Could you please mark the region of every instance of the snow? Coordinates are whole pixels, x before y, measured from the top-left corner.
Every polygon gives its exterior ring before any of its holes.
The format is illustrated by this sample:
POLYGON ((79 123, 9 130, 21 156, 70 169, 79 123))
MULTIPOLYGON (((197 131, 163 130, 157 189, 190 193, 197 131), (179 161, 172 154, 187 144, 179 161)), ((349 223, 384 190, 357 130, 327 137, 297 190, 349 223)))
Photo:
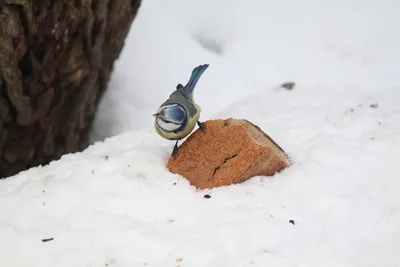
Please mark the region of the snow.
POLYGON ((109 89, 101 104, 93 135, 94 144, 82 153, 68 154, 46 166, 34 168, 0 182, 0 266, 144 266, 233 266, 283 266, 400 267, 400 188, 398 179, 400 171, 400 85, 396 75, 400 65, 400 36, 395 34, 399 21, 395 1, 261 1, 253 0, 251 5, 244 1, 146 0, 133 26, 123 52, 117 63, 109 89), (201 191, 196 190, 183 177, 168 172, 165 166, 174 143, 162 139, 155 133, 151 115, 179 82, 186 82, 193 67, 206 63, 211 64, 199 82, 195 95, 203 110, 202 119, 235 117, 248 119, 259 126, 287 151, 295 164, 272 178, 255 177, 242 184, 201 191), (279 87, 280 82, 296 81, 296 87, 290 91, 279 87), (51 241, 41 242, 44 238, 55 238, 51 241))
POLYGON ((398 75, 400 38, 397 34, 399 21, 395 1, 349 0, 327 1, 304 0, 300 1, 252 0, 250 5, 247 1, 230 0, 176 0, 172 1, 148 0, 143 2, 141 10, 133 25, 124 50, 116 65, 116 69, 100 108, 94 129, 93 140, 100 140, 126 131, 153 127, 153 122, 150 117, 178 83, 186 83, 192 69, 197 65, 207 63, 211 65, 202 77, 195 92, 197 100, 203 109, 202 118, 209 119, 249 94, 265 91, 287 80, 293 80, 306 86, 321 86, 322 91, 327 86, 340 90, 372 90, 398 85, 398 75), (217 53, 203 47, 204 42, 214 50, 217 46, 217 53))

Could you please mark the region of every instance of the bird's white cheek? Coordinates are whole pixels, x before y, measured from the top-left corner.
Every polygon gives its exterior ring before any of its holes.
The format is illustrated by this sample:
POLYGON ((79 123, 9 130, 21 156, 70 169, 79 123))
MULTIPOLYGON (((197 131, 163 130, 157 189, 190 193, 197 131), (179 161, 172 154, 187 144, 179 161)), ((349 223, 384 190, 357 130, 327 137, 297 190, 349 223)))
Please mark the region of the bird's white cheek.
POLYGON ((163 120, 159 119, 157 119, 157 123, 159 127, 163 129, 164 131, 171 132, 178 129, 181 125, 177 124, 164 122, 163 120))

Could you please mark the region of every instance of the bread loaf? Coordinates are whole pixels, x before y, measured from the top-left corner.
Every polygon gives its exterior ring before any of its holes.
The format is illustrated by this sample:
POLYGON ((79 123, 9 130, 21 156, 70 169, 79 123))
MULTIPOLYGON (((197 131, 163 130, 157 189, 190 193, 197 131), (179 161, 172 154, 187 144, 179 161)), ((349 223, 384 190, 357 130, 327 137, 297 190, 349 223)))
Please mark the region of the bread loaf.
POLYGON ((173 173, 177 173, 188 179, 190 183, 199 189, 211 188, 240 183, 245 181, 255 176, 271 176, 280 171, 290 166, 290 161, 283 149, 258 127, 246 120, 229 118, 225 120, 220 119, 207 121, 205 123, 206 129, 203 133, 199 128, 183 142, 179 148, 177 158, 171 157, 168 162, 168 169, 173 173))

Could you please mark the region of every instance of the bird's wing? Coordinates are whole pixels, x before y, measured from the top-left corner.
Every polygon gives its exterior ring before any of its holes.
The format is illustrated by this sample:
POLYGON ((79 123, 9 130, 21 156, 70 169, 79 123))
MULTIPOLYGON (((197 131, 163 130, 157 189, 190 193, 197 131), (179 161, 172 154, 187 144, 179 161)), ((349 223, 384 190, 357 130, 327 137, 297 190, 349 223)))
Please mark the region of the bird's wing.
POLYGON ((170 96, 170 98, 163 104, 172 103, 178 103, 184 106, 187 110, 190 116, 194 116, 195 113, 196 115, 197 110, 192 100, 190 99, 189 99, 180 92, 177 90, 175 90, 170 96))

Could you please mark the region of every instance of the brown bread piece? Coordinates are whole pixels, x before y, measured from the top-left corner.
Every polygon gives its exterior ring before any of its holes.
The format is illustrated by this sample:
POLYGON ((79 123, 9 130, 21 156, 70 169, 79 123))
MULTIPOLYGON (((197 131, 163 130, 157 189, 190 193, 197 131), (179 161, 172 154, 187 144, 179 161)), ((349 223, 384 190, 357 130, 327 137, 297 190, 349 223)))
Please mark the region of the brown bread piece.
POLYGON ((193 185, 199 189, 203 189, 229 185, 243 182, 255 176, 271 176, 280 171, 290 166, 290 161, 283 149, 258 127, 246 120, 229 118, 225 120, 224 119, 205 121, 206 129, 205 133, 198 129, 183 142, 179 149, 178 154, 175 160, 172 156, 168 162, 168 169, 173 173, 179 174, 186 178, 193 185))

